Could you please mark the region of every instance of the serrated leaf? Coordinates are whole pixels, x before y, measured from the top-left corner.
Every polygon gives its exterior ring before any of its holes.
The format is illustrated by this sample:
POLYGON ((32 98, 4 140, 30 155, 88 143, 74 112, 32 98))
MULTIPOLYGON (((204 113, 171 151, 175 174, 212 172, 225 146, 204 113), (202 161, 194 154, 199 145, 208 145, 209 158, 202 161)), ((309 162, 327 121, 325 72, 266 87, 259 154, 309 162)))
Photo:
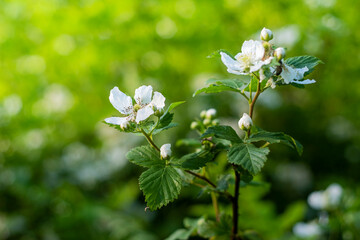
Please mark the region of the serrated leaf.
POLYGON ((299 56, 286 59, 285 62, 286 64, 291 65, 297 68, 301 68, 306 67, 310 70, 303 75, 305 76, 311 73, 318 64, 323 63, 321 60, 313 56, 309 56, 305 55, 306 56, 299 56))
POLYGON ((158 128, 153 131, 152 135, 154 135, 158 134, 163 131, 166 130, 167 130, 174 127, 178 126, 178 123, 170 123, 170 124, 162 128, 158 128))
POLYGON ((237 171, 239 171, 241 175, 241 181, 244 181, 246 183, 250 183, 253 179, 253 175, 251 175, 251 173, 243 168, 242 166, 238 166, 237 169, 237 171))
POLYGON ((295 149, 298 153, 300 155, 302 154, 303 150, 303 146, 296 140, 290 136, 284 133, 280 132, 269 132, 262 130, 259 131, 251 135, 247 140, 247 142, 254 142, 263 141, 271 143, 269 144, 279 143, 284 144, 290 147, 295 149))
POLYGON ((195 96, 201 93, 217 93, 225 91, 229 91, 240 92, 246 87, 249 82, 250 81, 248 77, 243 77, 239 79, 210 79, 205 83, 209 84, 209 86, 199 89, 192 95, 195 96))
MULTIPOLYGON (((170 111, 174 109, 176 107, 186 102, 184 101, 181 101, 177 102, 170 104, 168 108, 160 118, 159 121, 159 123, 156 128, 157 130, 159 129, 163 129, 160 131, 167 129, 166 127, 170 125, 173 119, 173 113, 170 113, 170 111)), ((175 125, 171 126, 174 127, 175 125)), ((157 133, 159 132, 158 130, 157 133)))
POLYGON ((266 155, 270 152, 268 148, 258 148, 252 144, 244 143, 240 143, 242 144, 236 144, 231 147, 228 153, 228 158, 229 162, 238 165, 242 166, 245 170, 249 171, 252 175, 255 175, 259 173, 264 165, 267 159, 266 155))
POLYGON ((228 188, 230 184, 234 184, 234 179, 231 174, 228 174, 221 176, 219 180, 217 182, 217 190, 220 191, 226 191, 228 188))
POLYGON ((181 189, 181 177, 174 167, 170 166, 155 166, 142 173, 139 179, 140 187, 144 194, 147 205, 151 210, 155 210, 167 205, 170 202, 174 200, 178 197, 181 189))
MULTIPOLYGON (((249 92, 251 88, 251 92, 256 92, 257 90, 258 82, 259 80, 257 78, 253 77, 252 76, 251 81, 246 87, 245 89, 244 87, 244 91, 249 92)), ((267 81, 262 81, 260 87, 261 91, 263 91, 267 83, 267 81)))
POLYGON ((149 168, 153 166, 165 166, 165 161, 164 161, 160 159, 160 154, 154 149, 150 146, 141 146, 134 148, 131 150, 126 154, 126 158, 131 162, 140 166, 149 168))
POLYGON ((215 154, 207 150, 201 150, 201 151, 193 153, 188 154, 183 156, 179 161, 181 164, 181 168, 189 170, 196 170, 207 165, 205 164, 213 160, 215 154))
POLYGON ((116 129, 117 130, 121 132, 130 133, 136 132, 136 124, 132 122, 129 122, 129 126, 125 129, 124 130, 119 127, 121 126, 117 125, 108 123, 104 121, 102 122, 104 123, 111 127, 116 129))
POLYGON ((239 143, 243 142, 232 127, 219 125, 220 126, 214 126, 210 127, 206 130, 204 134, 202 134, 201 138, 206 138, 212 136, 223 139, 228 140, 234 143, 239 143))

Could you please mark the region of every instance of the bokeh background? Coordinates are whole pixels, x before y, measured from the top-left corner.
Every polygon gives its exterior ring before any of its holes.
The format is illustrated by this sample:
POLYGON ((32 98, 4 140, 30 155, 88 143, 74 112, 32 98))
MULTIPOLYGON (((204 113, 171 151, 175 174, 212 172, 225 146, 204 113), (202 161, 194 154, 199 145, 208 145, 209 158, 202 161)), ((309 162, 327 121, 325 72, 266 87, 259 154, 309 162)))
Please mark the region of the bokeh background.
MULTIPOLYGON (((304 144, 304 153, 301 158, 285 147, 275 145, 262 175, 258 179, 269 183, 262 186, 241 189, 241 223, 244 228, 257 228, 265 239, 279 239, 290 234, 295 223, 312 217, 306 202, 308 194, 336 182, 349 191, 359 194, 360 146, 359 130, 360 126, 360 61, 359 0, 278 0, 274 1, 258 0, 103 0, 35 0, 0 0, 0 239, 43 240, 74 239, 119 239, 148 240, 163 239, 182 226, 182 219, 186 216, 213 215, 209 195, 204 195, 194 199, 200 190, 194 187, 184 188, 179 200, 156 212, 144 212, 145 204, 136 180, 143 170, 127 162, 124 155, 132 147, 146 142, 140 137, 122 134, 102 123, 103 118, 118 114, 108 101, 109 90, 115 85, 132 96, 137 86, 150 84, 167 98, 167 103, 186 100, 175 112, 175 119, 180 125, 156 138, 159 144, 191 136, 189 125, 202 109, 217 108, 222 123, 235 124, 247 107, 239 96, 229 93, 192 97, 192 93, 198 88, 204 86, 206 79, 216 77, 223 78, 230 77, 219 58, 207 58, 214 50, 225 49, 234 54, 239 52, 243 41, 252 38, 259 39, 259 32, 264 26, 274 31, 274 44, 287 47, 287 56, 314 55, 325 61, 311 76, 318 82, 303 89, 281 86, 262 95, 256 108, 255 123, 268 131, 284 131, 304 144)), ((176 154, 186 153, 189 149, 177 148, 176 154)))

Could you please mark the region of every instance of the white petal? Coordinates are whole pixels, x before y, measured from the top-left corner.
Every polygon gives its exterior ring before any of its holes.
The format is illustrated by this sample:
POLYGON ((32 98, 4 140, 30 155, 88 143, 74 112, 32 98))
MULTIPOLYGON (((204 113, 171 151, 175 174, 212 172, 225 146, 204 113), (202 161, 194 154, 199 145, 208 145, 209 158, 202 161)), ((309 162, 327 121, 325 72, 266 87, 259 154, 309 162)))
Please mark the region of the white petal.
POLYGON ((284 80, 286 84, 288 84, 294 80, 299 80, 303 78, 304 77, 304 73, 308 71, 309 70, 307 67, 301 68, 294 68, 286 64, 283 64, 282 69, 281 76, 284 80))
POLYGON ((315 80, 305 79, 307 80, 299 81, 293 80, 292 83, 301 84, 306 85, 304 84, 309 84, 316 83, 316 81, 315 80))
POLYGON ((164 108, 165 106, 165 97, 159 92, 154 92, 154 94, 152 102, 151 102, 153 106, 155 106, 156 109, 160 109, 159 110, 164 108))
POLYGON ((111 118, 107 118, 106 117, 105 122, 116 125, 120 125, 125 123, 128 122, 127 117, 109 117, 111 118))
POLYGON ((161 157, 165 159, 171 156, 172 153, 171 148, 171 144, 166 144, 162 145, 160 149, 160 153, 161 157))
POLYGON ((149 105, 148 105, 143 108, 139 109, 136 116, 136 122, 139 123, 141 121, 145 120, 153 114, 154 114, 154 112, 151 106, 149 105))
POLYGON ((264 62, 263 61, 259 61, 255 63, 255 65, 250 66, 250 72, 254 72, 259 70, 264 64, 264 62))
POLYGON ((250 41, 245 41, 242 46, 241 50, 244 55, 252 56, 254 59, 252 60, 261 60, 263 57, 265 53, 265 50, 261 42, 260 41, 248 40, 250 41))
POLYGON ((127 115, 131 113, 132 111, 132 101, 131 97, 128 96, 119 90, 118 87, 114 87, 110 92, 109 100, 114 107, 115 108, 121 113, 127 115))
POLYGON ((248 75, 248 73, 242 71, 230 69, 228 67, 227 71, 230 73, 238 75, 248 75))
POLYGON ((237 72, 234 74, 241 74, 237 71, 243 72, 243 70, 239 62, 235 60, 227 54, 223 52, 220 52, 222 62, 225 64, 228 69, 228 72, 232 73, 237 72))
POLYGON ((134 97, 136 102, 140 105, 145 105, 150 103, 151 102, 152 92, 152 86, 147 86, 143 85, 135 90, 135 95, 134 97))

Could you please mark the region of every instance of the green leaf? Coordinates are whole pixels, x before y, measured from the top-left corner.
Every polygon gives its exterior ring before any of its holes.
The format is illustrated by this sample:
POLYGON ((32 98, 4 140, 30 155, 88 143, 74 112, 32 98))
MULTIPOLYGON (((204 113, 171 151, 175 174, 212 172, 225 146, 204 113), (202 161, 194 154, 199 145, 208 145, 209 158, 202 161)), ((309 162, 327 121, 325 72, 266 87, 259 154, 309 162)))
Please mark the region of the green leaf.
POLYGON ((213 160, 214 156, 215 155, 211 152, 207 150, 201 150, 201 151, 193 153, 188 154, 183 156, 179 161, 181 164, 181 168, 189 170, 196 170, 207 165, 205 164, 213 160))
MULTIPOLYGON (((252 76, 251 81, 246 87, 245 89, 244 87, 244 91, 249 92, 251 88, 251 92, 256 92, 257 90, 258 81, 260 81, 257 78, 253 77, 252 76)), ((267 81, 262 81, 260 87, 261 91, 263 91, 267 83, 267 81)))
POLYGON ((266 155, 270 152, 268 148, 258 148, 252 144, 242 143, 241 144, 237 144, 232 146, 229 151, 228 154, 228 159, 230 163, 236 164, 242 166, 245 170, 249 171, 252 175, 255 175, 259 173, 264 165, 267 159, 266 155))
POLYGON ((232 226, 232 220, 231 216, 223 214, 220 217, 220 221, 218 222, 210 220, 206 220, 200 221, 198 223, 198 232, 201 237, 214 239, 215 240, 226 240, 230 239, 231 232, 232 226))
POLYGON ((301 155, 303 151, 303 146, 296 140, 290 136, 284 133, 280 132, 269 132, 262 130, 259 131, 251 135, 247 140, 247 142, 254 142, 263 141, 271 143, 269 144, 279 143, 284 144, 292 148, 296 149, 296 150, 300 156, 301 155))
POLYGON ((232 91, 241 93, 244 88, 248 85, 249 81, 250 81, 248 77, 242 76, 238 76, 241 78, 237 79, 210 79, 205 83, 209 84, 209 86, 199 89, 192 95, 195 96, 201 93, 217 93, 225 91, 232 91))
POLYGON ((140 166, 149 168, 153 166, 165 166, 165 161, 164 161, 160 159, 160 155, 155 149, 150 146, 141 146, 134 148, 131 150, 126 154, 126 158, 131 162, 140 166))
POLYGON ((219 180, 217 182, 217 190, 222 192, 227 190, 230 184, 234 184, 234 179, 231 174, 227 174, 222 176, 221 176, 219 180))
POLYGON ((168 108, 161 117, 160 116, 158 127, 157 125, 156 129, 162 129, 168 126, 172 122, 174 114, 169 112, 172 110, 176 107, 186 102, 184 101, 180 101, 178 102, 177 102, 170 104, 168 108))
POLYGON ((201 138, 206 138, 212 136, 230 141, 234 143, 239 143, 243 142, 232 127, 219 125, 220 126, 214 126, 210 127, 206 130, 204 134, 202 134, 201 138))
POLYGON ((129 122, 129 126, 125 129, 124 130, 119 127, 121 126, 117 125, 108 123, 104 121, 102 122, 106 124, 111 127, 112 127, 121 132, 130 133, 136 132, 136 124, 132 122, 129 122))
POLYGON ((313 56, 309 56, 305 55, 306 56, 299 56, 286 59, 285 62, 286 64, 291 65, 297 68, 301 68, 306 67, 310 70, 303 75, 305 76, 311 73, 318 64, 323 63, 321 60, 313 56))
POLYGON ((187 240, 197 228, 198 226, 198 222, 202 220, 203 218, 198 219, 186 218, 184 220, 184 226, 188 229, 179 229, 175 231, 172 235, 165 239, 166 240, 187 240))
POLYGON ((241 176, 241 181, 244 181, 246 183, 250 183, 253 179, 253 175, 251 175, 249 171, 245 170, 242 166, 238 166, 237 171, 240 172, 241 176))
POLYGON ((178 126, 178 123, 170 123, 170 124, 164 127, 155 129, 152 134, 153 135, 155 135, 165 130, 178 126))
POLYGON ((176 144, 177 147, 183 146, 190 147, 199 147, 201 146, 201 142, 197 139, 181 139, 177 141, 176 144))
POLYGON ((180 193, 181 187, 181 177, 174 167, 170 166, 155 166, 142 173, 139 179, 140 187, 144 194, 147 205, 151 210, 155 210, 167 205, 170 202, 176 199, 180 193))

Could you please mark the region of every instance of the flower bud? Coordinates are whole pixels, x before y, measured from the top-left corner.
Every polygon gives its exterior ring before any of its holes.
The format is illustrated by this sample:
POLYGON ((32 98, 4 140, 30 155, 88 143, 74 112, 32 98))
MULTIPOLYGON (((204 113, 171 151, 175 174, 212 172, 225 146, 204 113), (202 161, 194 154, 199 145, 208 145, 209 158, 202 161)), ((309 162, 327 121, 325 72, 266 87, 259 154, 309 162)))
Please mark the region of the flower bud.
POLYGON ((170 157, 172 153, 171 148, 171 144, 165 144, 161 146, 160 150, 160 154, 162 159, 166 159, 170 158, 170 157))
POLYGON ((266 77, 265 72, 263 68, 260 68, 259 73, 260 82, 261 82, 266 79, 266 77))
POLYGON ((216 115, 216 109, 212 108, 210 110, 209 108, 206 112, 206 116, 205 114, 206 118, 211 119, 215 117, 216 115))
POLYGON ((212 121, 212 125, 215 126, 216 126, 220 124, 220 120, 218 119, 216 119, 212 121))
POLYGON ((252 120, 248 114, 244 113, 240 120, 239 119, 238 125, 240 129, 245 130, 249 130, 253 124, 252 120))
POLYGON ((200 117, 204 119, 206 116, 206 112, 208 111, 204 110, 202 112, 201 110, 200 117))
POLYGON ((130 125, 128 121, 127 121, 120 123, 120 127, 122 130, 126 130, 129 126, 130 125))
POLYGON ((281 47, 277 48, 276 48, 274 52, 274 56, 277 60, 278 61, 279 61, 285 57, 286 53, 285 49, 281 47))
POLYGON ((271 30, 267 29, 264 27, 261 32, 260 35, 261 40, 265 41, 269 41, 273 39, 273 34, 271 30))
POLYGON ((205 126, 209 126, 211 123, 212 122, 211 119, 205 118, 207 119, 204 119, 203 123, 205 126))
POLYGON ((193 130, 195 130, 199 128, 199 123, 195 121, 191 123, 190 128, 193 130))

